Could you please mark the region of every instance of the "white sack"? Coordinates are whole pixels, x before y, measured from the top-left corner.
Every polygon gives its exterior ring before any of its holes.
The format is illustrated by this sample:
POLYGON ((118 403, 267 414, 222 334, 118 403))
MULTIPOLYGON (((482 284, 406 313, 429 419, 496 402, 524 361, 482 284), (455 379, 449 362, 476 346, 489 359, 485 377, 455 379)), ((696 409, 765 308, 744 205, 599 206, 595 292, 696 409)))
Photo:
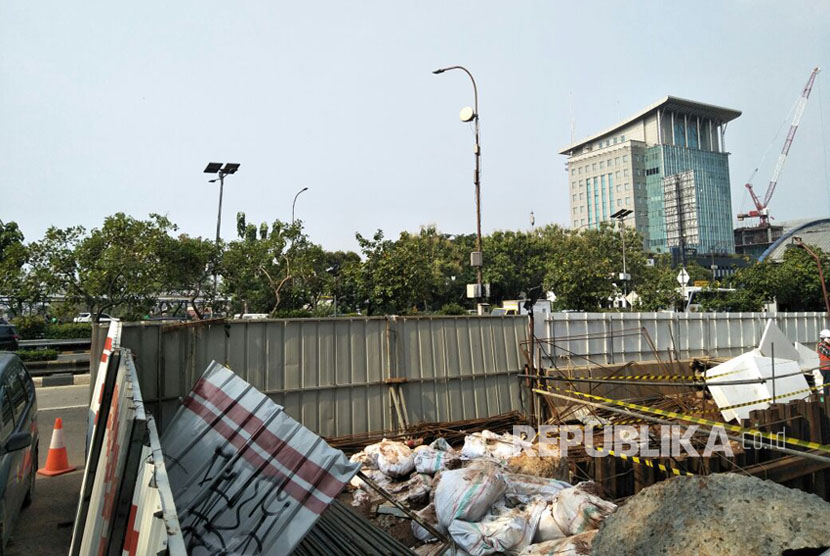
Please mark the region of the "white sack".
POLYGON ((455 470, 443 471, 435 491, 434 501, 438 522, 446 529, 454 519, 459 519, 466 521, 478 521, 490 508, 493 503, 504 494, 506 486, 503 476, 495 464, 484 461, 477 461, 465 468, 455 470))
POLYGON ((518 553, 531 543, 536 531, 540 517, 545 507, 545 503, 540 501, 523 508, 519 507, 511 509, 495 510, 487 515, 477 523, 456 519, 449 526, 449 533, 455 542, 464 550, 473 556, 482 556, 495 553, 518 553))

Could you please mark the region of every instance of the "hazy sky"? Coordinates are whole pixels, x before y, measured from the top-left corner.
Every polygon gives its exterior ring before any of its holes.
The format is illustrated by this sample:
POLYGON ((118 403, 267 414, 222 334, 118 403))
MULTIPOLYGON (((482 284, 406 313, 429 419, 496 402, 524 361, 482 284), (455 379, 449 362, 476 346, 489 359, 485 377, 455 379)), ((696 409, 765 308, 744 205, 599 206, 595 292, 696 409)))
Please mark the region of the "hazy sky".
POLYGON ((470 68, 479 85, 482 141, 482 217, 484 230, 528 228, 531 209, 538 224, 568 223, 565 159, 556 152, 570 143, 572 120, 576 139, 592 134, 669 94, 743 111, 727 130, 734 213, 751 208, 743 184, 770 147, 754 182, 763 194, 788 125, 784 121, 814 66, 822 67, 770 210, 777 220, 830 216, 827 162, 830 152, 830 1, 546 2, 274 2, 41 2, 4 0, 0 12, 0 221, 17 220, 29 240, 37 239, 49 225, 99 227, 105 216, 121 210, 141 218, 152 212, 165 213, 189 234, 214 237, 218 189, 202 171, 207 161, 241 162, 239 173, 226 180, 222 232, 226 240, 235 236, 235 213, 245 210, 250 221, 290 219, 292 197, 303 186, 309 187, 296 206, 313 240, 330 249, 357 248, 353 234, 383 229, 390 238, 428 223, 450 233, 474 232, 472 127, 458 120, 459 109, 472 103, 472 86, 464 73, 430 74, 437 67, 459 64, 470 68))

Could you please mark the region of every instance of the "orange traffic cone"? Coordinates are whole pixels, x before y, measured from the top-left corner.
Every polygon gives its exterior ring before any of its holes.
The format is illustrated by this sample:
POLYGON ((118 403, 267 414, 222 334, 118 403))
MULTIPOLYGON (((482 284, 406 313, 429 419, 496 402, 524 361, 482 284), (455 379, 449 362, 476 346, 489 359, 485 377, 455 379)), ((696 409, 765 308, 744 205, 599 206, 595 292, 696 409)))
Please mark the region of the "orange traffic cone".
POLYGON ((46 476, 54 476, 70 472, 76 470, 75 466, 69 467, 66 447, 65 445, 61 418, 56 418, 49 450, 47 457, 45 468, 38 469, 37 473, 46 476))

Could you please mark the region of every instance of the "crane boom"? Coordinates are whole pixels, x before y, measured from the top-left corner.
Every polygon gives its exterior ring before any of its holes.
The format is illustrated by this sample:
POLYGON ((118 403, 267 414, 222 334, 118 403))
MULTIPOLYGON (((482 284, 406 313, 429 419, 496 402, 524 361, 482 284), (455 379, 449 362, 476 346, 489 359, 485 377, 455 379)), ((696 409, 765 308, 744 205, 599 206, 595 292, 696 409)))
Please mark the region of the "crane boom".
POLYGON ((763 202, 759 200, 751 184, 747 182, 746 187, 749 191, 756 209, 746 214, 738 215, 738 219, 742 220, 746 217, 760 217, 760 226, 767 226, 769 218, 767 207, 774 193, 779 178, 787 157, 809 97, 816 77, 821 68, 815 67, 812 71, 807 83, 804 87, 796 105, 793 119, 766 191, 763 202))
POLYGON ((764 199, 763 206, 767 206, 774 192, 777 182, 786 159, 805 108, 816 77, 820 70, 817 66, 813 70, 808 81, 803 90, 796 107, 794 117, 784 144, 768 186, 764 199))

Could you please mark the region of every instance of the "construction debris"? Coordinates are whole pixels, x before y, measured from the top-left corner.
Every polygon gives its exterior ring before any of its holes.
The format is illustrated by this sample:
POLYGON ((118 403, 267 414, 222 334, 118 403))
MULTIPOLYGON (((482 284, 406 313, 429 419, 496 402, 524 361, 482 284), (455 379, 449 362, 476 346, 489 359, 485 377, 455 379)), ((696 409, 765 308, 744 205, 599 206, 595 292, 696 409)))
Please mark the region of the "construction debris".
POLYGON ((803 346, 792 344, 772 320, 768 320, 758 348, 709 369, 705 374, 707 385, 725 420, 730 421, 748 418, 752 410, 768 408, 771 403, 780 403, 809 397, 812 391, 804 373, 811 373, 818 368, 818 358, 803 346), (732 384, 720 386, 715 384, 725 381, 732 384))
POLYGON ((679 477, 664 481, 642 490, 603 522, 593 543, 593 553, 637 556, 660 555, 779 555, 789 550, 812 549, 811 554, 818 554, 830 546, 830 505, 816 496, 771 482, 735 474, 715 474, 707 477, 679 477))
MULTIPOLYGON (((430 542, 447 536, 467 554, 475 556, 498 553, 517 554, 538 544, 555 540, 575 554, 590 544, 590 535, 569 540, 595 528, 617 506, 597 496, 601 489, 594 483, 581 483, 575 487, 570 484, 567 460, 549 456, 541 457, 539 446, 509 433, 499 434, 486 430, 471 434, 464 438, 462 449, 457 452, 445 439, 438 439, 428 446, 417 446, 413 452, 414 470, 408 478, 379 468, 380 458, 376 456, 383 451, 406 456, 404 444, 386 439, 352 456, 351 461, 362 465, 363 471, 352 482, 354 490, 352 505, 366 508, 368 504, 385 519, 399 519, 388 514, 401 514, 376 503, 375 498, 381 495, 407 505, 414 513, 410 528, 411 538, 416 542, 430 542), (383 489, 373 494, 373 489, 383 489)), ((441 552, 437 544, 417 551, 423 553, 441 552)))

